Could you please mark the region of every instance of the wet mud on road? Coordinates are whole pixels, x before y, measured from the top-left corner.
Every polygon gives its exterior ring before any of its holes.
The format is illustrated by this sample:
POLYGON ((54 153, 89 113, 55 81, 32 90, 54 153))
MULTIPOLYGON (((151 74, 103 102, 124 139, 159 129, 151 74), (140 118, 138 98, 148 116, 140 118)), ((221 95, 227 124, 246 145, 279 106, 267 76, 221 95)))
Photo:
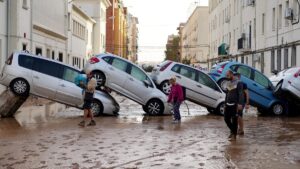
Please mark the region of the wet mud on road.
POLYGON ((274 117, 257 117, 254 112, 245 115, 245 136, 239 136, 235 142, 226 141, 229 133, 221 116, 207 115, 205 108, 189 103, 189 112, 184 104, 182 108, 183 120, 181 124, 171 124, 171 116, 152 117, 144 116, 138 105, 126 100, 121 103, 120 116, 116 117, 107 116, 96 118, 97 126, 81 128, 77 126, 81 119, 82 111, 71 108, 66 109, 63 105, 57 104, 23 107, 14 119, 0 119, 0 168, 123 168, 194 168, 213 169, 236 168, 279 169, 283 168, 300 169, 300 117, 289 118, 285 117, 280 118, 274 117))

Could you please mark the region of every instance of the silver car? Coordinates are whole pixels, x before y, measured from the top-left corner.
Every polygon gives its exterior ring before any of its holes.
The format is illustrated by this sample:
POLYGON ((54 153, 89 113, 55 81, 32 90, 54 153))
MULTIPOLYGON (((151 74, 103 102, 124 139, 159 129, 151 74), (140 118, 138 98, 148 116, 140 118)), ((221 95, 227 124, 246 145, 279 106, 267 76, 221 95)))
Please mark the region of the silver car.
POLYGON ((98 82, 98 86, 104 85, 126 97, 142 105, 143 110, 148 114, 152 115, 171 114, 170 109, 167 102, 167 98, 161 91, 157 89, 155 85, 149 76, 139 67, 127 60, 115 55, 106 53, 104 54, 100 54, 96 56, 91 58, 84 68, 85 71, 90 71, 97 80, 98 82))
MULTIPOLYGON (((71 106, 79 108, 82 108, 83 104, 82 88, 78 87, 74 82, 76 77, 80 74, 80 70, 57 61, 51 60, 43 57, 39 57, 25 52, 16 52, 11 55, 6 62, 0 76, 0 84, 7 86, 17 95, 27 95, 32 94, 71 106)), ((102 113, 114 115, 118 114, 119 108, 119 104, 108 93, 101 91, 97 91, 94 96, 94 100, 92 106, 92 110, 95 116, 103 114, 102 113)))
POLYGON ((186 99, 203 106, 207 108, 207 110, 211 113, 224 114, 225 100, 225 94, 214 80, 208 75, 200 70, 194 68, 183 64, 167 60, 167 61, 163 62, 155 67, 152 72, 151 76, 156 85, 166 94, 170 94, 170 86, 169 81, 170 77, 176 77, 178 83, 184 87, 186 96, 186 99))

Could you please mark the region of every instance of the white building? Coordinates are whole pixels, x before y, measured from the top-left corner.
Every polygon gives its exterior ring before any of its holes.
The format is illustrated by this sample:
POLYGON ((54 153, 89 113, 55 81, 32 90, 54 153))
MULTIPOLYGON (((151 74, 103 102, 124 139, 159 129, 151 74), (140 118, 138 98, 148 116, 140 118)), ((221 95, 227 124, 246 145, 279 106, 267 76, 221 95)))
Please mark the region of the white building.
POLYGON ((72 2, 74 2, 74 3, 96 22, 94 26, 94 37, 93 41, 94 53, 96 54, 105 52, 106 44, 106 10, 111 4, 109 0, 77 0, 72 2))
POLYGON ((7 1, 4 1, 0 0, 0 68, 2 71, 2 66, 3 66, 5 61, 8 56, 7 45, 7 24, 8 26, 7 20, 8 22, 7 15, 7 1))
POLYGON ((93 29, 96 22, 83 11, 75 5, 70 3, 69 6, 68 19, 69 17, 68 36, 68 52, 69 60, 68 62, 74 66, 79 67, 77 68, 82 69, 87 59, 88 59, 94 54, 93 47, 94 33, 93 29))
POLYGON ((126 32, 127 38, 127 54, 128 60, 132 61, 133 62, 137 62, 138 58, 137 50, 138 48, 138 29, 137 25, 139 22, 138 23, 138 18, 133 16, 132 14, 128 13, 127 16, 127 34, 126 32))
POLYGON ((209 41, 208 18, 209 12, 208 14, 209 8, 206 6, 197 6, 191 16, 189 17, 188 21, 184 24, 180 34, 181 34, 182 38, 181 47, 183 49, 179 50, 182 51, 181 56, 181 60, 184 59, 190 60, 192 65, 195 66, 199 66, 202 68, 208 68, 207 61, 209 54, 209 41))
POLYGON ((300 66, 299 52, 300 48, 299 43, 300 38, 299 9, 299 0, 210 0, 209 5, 210 9, 209 22, 210 59, 211 64, 221 60, 233 59, 249 65, 263 72, 269 77, 271 74, 272 70, 281 70, 288 67, 296 66, 300 66))

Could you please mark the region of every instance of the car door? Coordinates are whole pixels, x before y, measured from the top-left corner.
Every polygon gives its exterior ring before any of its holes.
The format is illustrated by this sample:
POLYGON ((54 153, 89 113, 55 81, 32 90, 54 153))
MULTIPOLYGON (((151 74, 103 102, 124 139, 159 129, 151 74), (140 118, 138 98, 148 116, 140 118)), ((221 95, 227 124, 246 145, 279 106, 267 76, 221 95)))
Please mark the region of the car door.
POLYGON ((153 91, 153 85, 147 74, 143 72, 140 68, 136 66, 131 64, 129 69, 128 72, 126 81, 124 85, 124 86, 128 93, 131 98, 144 105, 146 104, 149 93, 153 91), (150 85, 146 85, 144 81, 147 81, 148 84, 150 84, 150 85))
POLYGON ((107 80, 108 81, 107 85, 112 89, 123 94, 128 94, 124 89, 124 87, 123 86, 127 77, 127 71, 129 63, 119 58, 112 58, 107 68, 108 75, 107 80))
POLYGON ((33 82, 32 89, 34 93, 40 96, 50 99, 54 99, 58 84, 62 75, 62 67, 57 63, 48 60, 36 58, 34 58, 34 62, 32 74, 33 79, 32 82, 33 82))
POLYGON ((198 100, 196 99, 197 97, 199 95, 194 92, 199 90, 198 89, 196 80, 196 76, 197 74, 195 70, 189 67, 182 65, 181 65, 178 70, 176 74, 176 79, 178 84, 182 85, 185 89, 186 98, 192 100, 198 100))
POLYGON ((196 96, 196 98, 202 98, 202 100, 198 100, 206 104, 206 105, 210 107, 214 107, 216 104, 216 102, 223 96, 221 96, 222 94, 216 83, 206 74, 200 71, 197 71, 198 74, 196 79, 198 83, 196 86, 198 89, 198 93, 196 96))
MULTIPOLYGON (((268 78, 261 73, 255 70, 253 70, 253 83, 251 84, 250 85, 253 90, 252 92, 253 94, 254 99, 261 105, 266 106, 270 104, 274 97, 273 94, 273 89, 271 85, 271 83, 268 78)), ((250 96, 251 98, 251 95, 250 96)))
POLYGON ((79 107, 81 106, 83 102, 82 99, 83 89, 76 85, 75 83, 75 79, 80 73, 79 71, 70 67, 64 66, 62 64, 63 68, 63 75, 60 81, 59 82, 55 98, 57 101, 70 105, 74 106, 79 107))

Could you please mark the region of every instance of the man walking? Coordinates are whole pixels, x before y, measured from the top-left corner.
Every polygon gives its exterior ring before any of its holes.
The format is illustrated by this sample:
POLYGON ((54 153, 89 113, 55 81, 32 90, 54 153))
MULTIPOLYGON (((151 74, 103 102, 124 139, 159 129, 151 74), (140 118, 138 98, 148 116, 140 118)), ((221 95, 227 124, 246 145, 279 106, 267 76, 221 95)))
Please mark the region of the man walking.
POLYGON ((226 105, 225 110, 224 119, 227 125, 231 132, 230 137, 229 135, 229 140, 232 141, 236 140, 237 130, 238 126, 237 113, 238 111, 242 110, 242 106, 244 97, 243 92, 243 85, 240 81, 235 78, 233 72, 230 70, 229 70, 226 75, 229 81, 227 83, 227 87, 226 85, 227 92, 225 101, 226 105))

